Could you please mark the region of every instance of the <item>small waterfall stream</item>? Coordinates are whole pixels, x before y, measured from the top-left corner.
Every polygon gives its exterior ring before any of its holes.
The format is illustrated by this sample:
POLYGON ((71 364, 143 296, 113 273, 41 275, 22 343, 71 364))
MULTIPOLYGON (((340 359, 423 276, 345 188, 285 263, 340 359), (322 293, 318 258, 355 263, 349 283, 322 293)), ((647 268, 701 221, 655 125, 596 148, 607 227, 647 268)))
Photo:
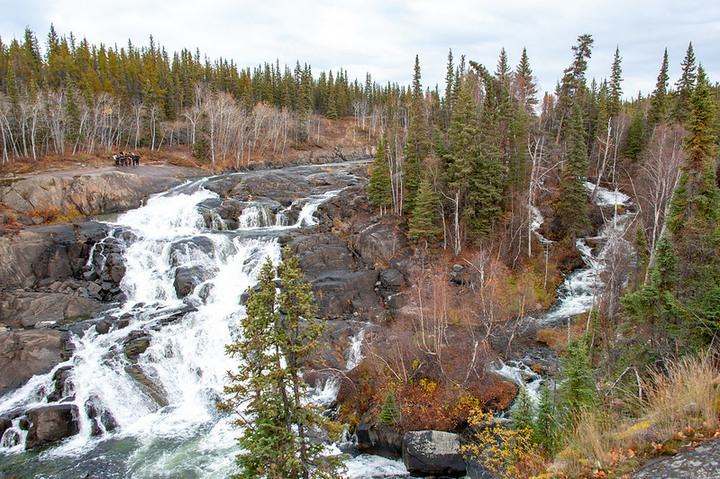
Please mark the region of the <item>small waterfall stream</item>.
MULTIPOLYGON (((614 207, 613 217, 605 220, 605 225, 596 237, 580 238, 576 240, 576 247, 582 256, 585 267, 571 273, 565 279, 557 291, 557 299, 551 308, 540 317, 529 317, 525 320, 533 321, 544 327, 554 327, 564 324, 574 316, 589 312, 603 291, 604 285, 601 276, 605 269, 607 256, 622 242, 626 242, 623 237, 626 229, 636 213, 627 209, 631 206, 630 197, 619 191, 596 186, 593 182, 585 182, 584 186, 589 195, 594 195, 594 203, 600 207, 614 207)), ((524 361, 500 361, 494 371, 514 383, 526 387, 532 399, 537 403, 540 387, 546 379, 529 368, 524 361)), ((551 243, 537 231, 542 223, 542 216, 536 208, 533 212, 533 230, 542 244, 551 243)))

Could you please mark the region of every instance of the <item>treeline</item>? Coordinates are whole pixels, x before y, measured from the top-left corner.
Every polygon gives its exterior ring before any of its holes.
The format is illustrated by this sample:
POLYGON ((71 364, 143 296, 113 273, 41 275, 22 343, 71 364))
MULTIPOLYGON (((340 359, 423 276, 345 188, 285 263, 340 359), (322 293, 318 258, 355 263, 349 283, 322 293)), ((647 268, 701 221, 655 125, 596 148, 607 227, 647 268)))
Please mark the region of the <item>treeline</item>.
POLYGON ((303 144, 319 126, 318 115, 331 119, 354 116, 358 126, 372 134, 391 116, 402 121, 405 113, 390 110, 401 109, 407 92, 397 85, 380 86, 368 75, 364 82, 350 81, 345 70, 322 72, 315 78, 309 65, 282 66, 277 62, 244 69, 225 59, 212 60, 186 50, 171 55, 151 38, 148 46, 138 48, 130 43, 125 47, 96 46, 72 36, 59 36, 52 25, 42 54, 36 35, 27 28, 23 40, 13 39, 7 44, 0 39, 0 144, 2 163, 16 159, 101 151, 183 145, 193 149, 196 156, 213 164, 239 164, 252 152, 279 153, 289 145, 303 144))

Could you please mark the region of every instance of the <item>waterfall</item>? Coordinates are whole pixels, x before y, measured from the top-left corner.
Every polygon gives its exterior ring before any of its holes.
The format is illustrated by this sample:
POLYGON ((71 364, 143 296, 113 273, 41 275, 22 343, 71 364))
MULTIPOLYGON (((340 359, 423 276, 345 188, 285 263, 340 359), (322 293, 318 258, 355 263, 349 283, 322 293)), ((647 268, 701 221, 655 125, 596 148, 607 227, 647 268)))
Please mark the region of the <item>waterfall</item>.
MULTIPOLYGON (((102 472, 102 477, 186 477, 221 478, 233 473, 238 431, 232 424, 234 417, 217 411, 216 404, 223 399, 227 371, 237 368, 236 361, 225 354, 225 346, 237 337, 244 312, 241 295, 253 284, 267 256, 276 264, 282 259, 278 236, 289 229, 316 224, 314 213, 320 204, 337 194, 339 190, 327 191, 296 200, 288 209, 297 219, 290 225, 286 214, 278 214, 273 222, 264 205, 249 203, 239 219, 241 230, 230 232, 209 227, 197 207, 204 201, 218 198, 217 194, 203 188, 204 179, 150 198, 146 205, 117 217, 108 241, 121 239, 126 272, 120 284, 126 300, 107 315, 113 325, 105 335, 91 327, 81 336, 72 337, 74 355, 46 374, 35 376, 22 387, 0 399, 0 414, 46 404, 55 386, 54 375, 59 371, 69 370, 63 401, 77 406, 79 433, 39 453, 36 459, 23 459, 25 434, 17 418, 3 436, 0 453, 25 468, 26 473, 39 477, 75 478, 102 472), (187 295, 178 295, 177 281, 182 272, 195 280, 187 295), (243 229, 253 231, 253 235, 243 235, 243 229)), ((327 381, 319 393, 321 402, 330 403, 337 394, 339 382, 327 381)), ((104 263, 103 244, 94 246, 88 264, 104 263)))

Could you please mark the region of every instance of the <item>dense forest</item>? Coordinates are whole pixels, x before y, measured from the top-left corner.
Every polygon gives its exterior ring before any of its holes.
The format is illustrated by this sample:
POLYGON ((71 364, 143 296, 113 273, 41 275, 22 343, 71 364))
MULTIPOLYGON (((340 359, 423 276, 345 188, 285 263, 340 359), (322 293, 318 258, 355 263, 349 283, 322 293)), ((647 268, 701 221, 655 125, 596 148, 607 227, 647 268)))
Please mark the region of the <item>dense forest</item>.
MULTIPOLYGON (((520 405, 516 423, 529 426, 540 462, 573 445, 566 443, 590 425, 607 424, 638 413, 628 403, 646 400, 650 382, 670 375, 685 356, 713 352, 720 319, 720 193, 716 176, 720 127, 720 86, 711 82, 689 43, 679 79, 670 80, 668 52, 659 52, 659 71, 654 92, 628 100, 623 96, 622 57, 618 47, 606 79, 586 79, 587 66, 592 57, 593 37, 583 34, 571 48, 572 57, 554 91, 540 94, 526 50, 513 68, 503 48, 494 68, 449 52, 444 87, 423 88, 419 57, 409 87, 348 79, 345 71, 313 73, 310 65, 281 66, 278 62, 242 69, 227 59, 211 60, 186 50, 171 55, 151 40, 145 48, 94 46, 72 36, 60 37, 51 26, 43 53, 34 32, 27 30, 23 39, 0 43, 0 142, 3 162, 118 150, 183 148, 211 170, 243 166, 256 157, 276 156, 311 143, 323 120, 351 119, 354 130, 377 149, 367 192, 381 216, 403 217, 418 254, 461 258, 489 276, 479 281, 480 303, 463 303, 476 324, 519 318, 530 303, 545 302, 555 283, 548 281, 547 257, 533 229, 538 214, 544 218, 540 231, 553 243, 551 276, 560 277, 562 258, 571 254, 576 241, 614 220, 592 206, 593 184, 621 190, 631 196, 637 214, 605 264, 605 290, 590 313, 579 319, 562 346, 561 387, 556 391, 543 390, 538 413, 522 415, 523 390, 516 401, 520 405), (622 406, 604 416, 590 415, 599 397, 622 406)), ((357 399, 357 410, 383 398, 388 381, 396 385, 393 399, 466 388, 458 364, 450 365, 445 323, 422 333, 436 344, 401 352, 408 365, 435 362, 440 372, 419 377, 391 370, 392 358, 363 366, 369 377, 378 377, 376 389, 357 399)), ((568 461, 580 465, 584 450, 568 461)), ((438 411, 427 410, 420 424, 438 411)))

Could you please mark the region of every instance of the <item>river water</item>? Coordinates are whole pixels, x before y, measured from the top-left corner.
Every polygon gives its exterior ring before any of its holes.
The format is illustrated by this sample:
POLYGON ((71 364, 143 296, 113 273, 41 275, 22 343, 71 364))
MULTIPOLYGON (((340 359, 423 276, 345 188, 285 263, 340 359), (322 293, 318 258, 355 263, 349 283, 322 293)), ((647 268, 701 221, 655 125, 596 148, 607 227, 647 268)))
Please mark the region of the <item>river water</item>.
MULTIPOLYGON (((18 409, 45 405, 54 387, 53 375, 58 368, 69 368, 70 374, 64 401, 77 405, 81 432, 59 444, 39 451, 24 451, 24 432, 18 419, 5 434, 0 445, 0 471, 22 477, 74 479, 81 477, 125 478, 221 478, 233 473, 237 431, 232 425, 232 417, 218 412, 215 404, 222 399, 227 372, 238 365, 225 354, 224 346, 240 334, 240 320, 244 313, 241 296, 253 283, 266 257, 270 257, 276 265, 282 256, 278 236, 288 230, 313 225, 316 207, 338 192, 328 187, 296 201, 289 207, 274 214, 261 203, 248 205, 238 220, 239 228, 230 232, 218 217, 209 227, 198 206, 219 196, 203 187, 205 178, 152 197, 145 206, 118 216, 108 240, 122 242, 126 273, 120 285, 127 299, 109 314, 118 320, 107 334, 98 334, 93 327, 73 339, 75 350, 73 357, 47 374, 35 376, 22 388, 0 399, 0 415, 18 409), (174 282, 178 268, 191 269, 204 278, 186 298, 178 298, 174 282), (147 338, 147 348, 133 362, 124 351, 136 338, 147 338)), ((588 267, 569 276, 561 289, 557 305, 538 321, 552 323, 563 317, 587 311, 600 285, 600 256, 580 241, 577 246, 584 252, 588 267)), ((385 478, 409 476, 402 462, 361 454, 347 461, 349 478, 385 478)), ((353 340, 346 353, 348 370, 361 361, 362 330, 353 340)), ((502 365, 499 372, 514 380, 527 382, 527 374, 535 374, 519 365, 502 365)), ((333 383, 313 391, 317 403, 331 403, 338 389, 333 383)), ((102 242, 92 252, 90 264, 104 261, 102 242)))

